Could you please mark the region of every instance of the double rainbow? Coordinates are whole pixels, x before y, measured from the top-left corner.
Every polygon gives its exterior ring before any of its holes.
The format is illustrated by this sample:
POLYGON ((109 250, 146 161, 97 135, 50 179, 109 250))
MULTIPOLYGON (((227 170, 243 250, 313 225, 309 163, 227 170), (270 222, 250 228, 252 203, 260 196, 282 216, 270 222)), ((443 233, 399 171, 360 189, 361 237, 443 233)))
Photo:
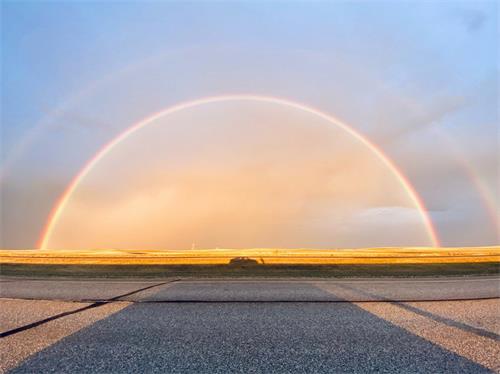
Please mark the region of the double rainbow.
POLYGON ((125 139, 159 118, 173 113, 203 105, 231 101, 252 101, 269 103, 286 106, 305 111, 319 117, 344 130, 363 144, 384 164, 388 167, 404 188, 408 196, 418 209, 419 213, 424 224, 431 243, 436 247, 440 245, 436 230, 421 199, 415 189, 401 171, 379 147, 345 123, 338 119, 315 108, 300 103, 285 99, 267 96, 234 94, 236 95, 213 96, 180 103, 155 113, 136 123, 121 133, 100 149, 84 166, 73 179, 55 205, 49 216, 38 243, 39 249, 46 249, 54 229, 73 193, 80 183, 99 162, 104 157, 125 139))

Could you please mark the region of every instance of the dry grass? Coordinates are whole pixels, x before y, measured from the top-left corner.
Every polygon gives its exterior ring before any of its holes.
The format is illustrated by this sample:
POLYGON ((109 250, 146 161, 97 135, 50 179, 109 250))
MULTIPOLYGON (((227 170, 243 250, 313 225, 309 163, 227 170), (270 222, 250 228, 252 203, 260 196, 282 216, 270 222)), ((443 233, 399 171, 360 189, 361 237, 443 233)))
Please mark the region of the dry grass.
POLYGON ((487 263, 500 262, 500 246, 492 247, 433 248, 423 247, 345 249, 320 250, 302 249, 208 249, 184 250, 115 250, 111 249, 79 250, 0 250, 0 264, 38 264, 42 265, 53 264, 68 265, 72 264, 91 265, 209 265, 228 264, 234 257, 247 257, 265 265, 309 265, 362 264, 421 264, 470 263, 487 263))

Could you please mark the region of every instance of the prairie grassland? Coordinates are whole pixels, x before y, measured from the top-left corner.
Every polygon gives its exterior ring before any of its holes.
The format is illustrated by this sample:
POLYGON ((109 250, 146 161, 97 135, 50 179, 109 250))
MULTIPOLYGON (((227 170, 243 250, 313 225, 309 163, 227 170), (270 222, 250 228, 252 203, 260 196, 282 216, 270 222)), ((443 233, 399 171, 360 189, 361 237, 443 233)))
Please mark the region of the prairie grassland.
POLYGON ((247 257, 259 264, 272 265, 315 265, 356 264, 427 264, 500 262, 500 245, 491 247, 465 247, 443 248, 417 247, 342 249, 326 249, 322 250, 304 249, 268 249, 264 248, 246 249, 205 249, 183 250, 128 250, 106 249, 80 250, 0 250, 0 264, 44 264, 119 265, 216 265, 227 264, 233 259, 239 257, 247 257))

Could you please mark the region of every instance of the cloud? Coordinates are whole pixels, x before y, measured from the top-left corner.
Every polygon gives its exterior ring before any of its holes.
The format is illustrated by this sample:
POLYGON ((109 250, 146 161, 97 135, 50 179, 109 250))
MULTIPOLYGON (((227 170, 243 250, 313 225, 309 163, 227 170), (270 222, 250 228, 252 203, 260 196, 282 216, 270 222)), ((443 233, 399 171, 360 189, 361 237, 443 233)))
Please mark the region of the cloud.
POLYGON ((475 32, 482 28, 487 18, 486 14, 479 10, 469 10, 461 12, 460 18, 464 25, 467 30, 471 33, 475 32))
POLYGON ((468 97, 461 95, 438 95, 429 99, 403 98, 399 98, 387 101, 382 107, 377 116, 377 120, 374 127, 375 132, 373 135, 382 146, 401 140, 402 137, 409 135, 415 132, 424 130, 430 127, 438 125, 447 117, 456 113, 467 106, 470 102, 468 97))
POLYGON ((388 225, 395 226, 402 226, 413 225, 422 221, 421 214, 417 209, 408 207, 394 206, 387 206, 385 207, 376 207, 363 210, 357 213, 353 218, 353 219, 357 224, 366 225, 373 227, 383 227, 388 225))

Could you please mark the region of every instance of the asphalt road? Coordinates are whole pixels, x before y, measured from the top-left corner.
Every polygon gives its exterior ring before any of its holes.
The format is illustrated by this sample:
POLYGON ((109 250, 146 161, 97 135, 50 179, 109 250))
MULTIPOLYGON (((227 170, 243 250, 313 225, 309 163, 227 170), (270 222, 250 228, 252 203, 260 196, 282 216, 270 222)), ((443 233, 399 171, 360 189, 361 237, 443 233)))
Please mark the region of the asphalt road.
MULTIPOLYGON (((366 295, 384 289, 370 287, 367 281, 353 280, 342 283, 316 280, 304 282, 290 281, 273 282, 239 281, 142 282, 85 283, 92 295, 105 296, 105 302, 79 302, 9 299, 5 297, 6 283, 21 285, 15 282, 3 282, 0 302, 1 337, 0 341, 0 371, 18 373, 120 373, 127 372, 192 373, 290 373, 348 373, 373 372, 414 373, 482 373, 500 371, 500 299, 448 301, 429 301, 341 302, 346 295, 366 295), (335 295, 334 302, 327 302, 329 295, 335 295), (245 289, 254 300, 245 299, 245 289), (213 302, 214 297, 224 302, 213 302), (190 297, 181 300, 182 294, 190 297)), ((479 287, 470 285, 483 282, 468 282, 466 287, 479 287)), ((60 288, 70 289, 60 282, 60 288)), ((24 283, 27 288, 36 283, 24 283)), ((40 282, 36 289, 43 289, 40 282)), ((392 281, 378 281, 382 284, 392 281)))
POLYGON ((500 277, 464 277, 462 278, 413 278, 359 279, 253 280, 182 280, 170 279, 151 281, 87 280, 57 280, 0 279, 0 297, 9 298, 78 301, 98 301, 111 299, 136 302, 161 301, 217 301, 221 302, 236 301, 381 301, 389 300, 398 301, 480 299, 485 298, 500 297, 500 277))

